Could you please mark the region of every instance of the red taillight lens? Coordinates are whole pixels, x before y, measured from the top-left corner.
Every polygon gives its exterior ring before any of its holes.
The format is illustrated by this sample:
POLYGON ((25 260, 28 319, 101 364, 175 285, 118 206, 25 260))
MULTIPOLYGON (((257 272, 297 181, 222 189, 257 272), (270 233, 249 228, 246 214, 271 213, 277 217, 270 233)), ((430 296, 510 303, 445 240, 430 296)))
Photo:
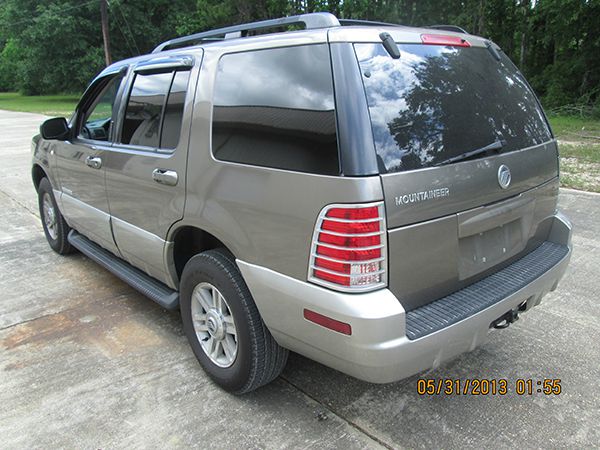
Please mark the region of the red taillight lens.
POLYGON ((317 255, 322 255, 331 257, 338 260, 349 261, 365 261, 380 258, 381 256, 381 248, 366 250, 355 250, 337 249, 319 245, 317 248, 317 255))
POLYGON ((449 35, 427 34, 421 34, 422 44, 431 45, 458 46, 459 47, 470 47, 470 43, 466 40, 458 36, 449 35))
POLYGON ((321 270, 315 268, 313 273, 315 277, 342 286, 350 286, 350 277, 341 275, 335 274, 321 270))
POLYGON ((380 235, 364 236, 346 236, 334 235, 326 233, 320 233, 319 240, 320 238, 320 242, 331 244, 338 246, 347 247, 366 247, 379 245, 381 242, 380 235))
POLYGON ((356 234, 376 232, 380 231, 380 221, 364 222, 337 222, 330 220, 323 220, 321 229, 341 233, 356 234))
POLYGON ((340 273, 346 274, 350 274, 351 269, 351 265, 347 263, 343 263, 317 257, 315 260, 315 266, 323 268, 340 273))
POLYGON ((379 217, 378 208, 376 207, 370 207, 366 208, 357 208, 353 209, 345 208, 332 208, 327 211, 326 217, 336 218, 348 220, 353 220, 376 219, 379 217))
POLYGON ((312 245, 309 279, 314 282, 327 286, 349 291, 365 291, 384 286, 386 281, 385 275, 386 263, 386 235, 383 202, 375 204, 346 206, 341 204, 325 208, 319 216, 312 245))

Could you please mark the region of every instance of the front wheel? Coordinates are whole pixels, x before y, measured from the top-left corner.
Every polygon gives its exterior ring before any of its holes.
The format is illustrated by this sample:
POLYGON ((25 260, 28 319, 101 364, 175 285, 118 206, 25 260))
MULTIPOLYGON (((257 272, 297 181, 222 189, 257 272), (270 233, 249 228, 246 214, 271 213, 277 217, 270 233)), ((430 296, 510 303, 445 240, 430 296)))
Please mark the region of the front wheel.
POLYGON ((40 183, 38 189, 38 199, 40 216, 46 238, 51 248, 56 252, 62 255, 72 253, 73 249, 67 238, 70 228, 60 212, 53 194, 52 186, 47 178, 43 178, 40 183))
POLYGON ((272 381, 281 373, 287 361, 288 351, 277 344, 263 322, 250 293, 231 255, 224 248, 204 252, 193 257, 186 265, 182 274, 180 294, 180 306, 184 330, 194 353, 203 368, 213 381, 226 390, 238 394, 242 394, 256 389, 272 381))

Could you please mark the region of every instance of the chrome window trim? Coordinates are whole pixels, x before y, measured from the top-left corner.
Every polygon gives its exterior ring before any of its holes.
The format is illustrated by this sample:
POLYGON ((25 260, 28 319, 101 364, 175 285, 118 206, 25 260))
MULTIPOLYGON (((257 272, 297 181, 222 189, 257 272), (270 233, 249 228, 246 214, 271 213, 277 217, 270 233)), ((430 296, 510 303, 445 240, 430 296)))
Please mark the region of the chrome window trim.
POLYGON ((193 56, 183 55, 171 55, 167 56, 159 57, 146 60, 140 62, 134 66, 134 72, 144 74, 150 72, 157 72, 162 71, 167 72, 181 70, 191 70, 194 65, 194 61, 193 56))

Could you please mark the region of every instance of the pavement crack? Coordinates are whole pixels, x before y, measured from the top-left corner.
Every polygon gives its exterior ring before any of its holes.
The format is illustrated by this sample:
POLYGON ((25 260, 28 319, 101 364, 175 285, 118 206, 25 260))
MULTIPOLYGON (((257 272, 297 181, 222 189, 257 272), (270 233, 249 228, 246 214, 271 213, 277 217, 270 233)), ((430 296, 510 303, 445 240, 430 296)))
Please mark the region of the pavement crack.
MULTIPOLYGON (((87 304, 84 302, 82 302, 67 308, 34 317, 18 322, 16 322, 0 328, 0 332, 19 326, 42 319, 71 312, 76 310, 85 308, 87 304)), ((100 297, 94 300, 96 302, 100 302, 109 301, 114 299, 125 298, 129 292, 125 291, 114 295, 115 294, 100 297)))
POLYGON ((309 392, 282 375, 279 377, 289 385, 327 410, 360 433, 366 436, 388 450, 395 450, 397 447, 385 441, 351 420, 345 417, 342 413, 331 406, 324 403, 309 392))
POLYGON ((7 192, 0 188, 0 193, 4 195, 9 199, 24 209, 38 219, 39 219, 39 213, 35 210, 33 211, 26 205, 20 201, 16 198, 12 196, 7 192))
POLYGON ((67 309, 38 316, 18 322, 13 323, 4 327, 0 328, 0 332, 19 326, 27 324, 31 322, 61 314, 77 308, 78 307, 73 307, 67 309))

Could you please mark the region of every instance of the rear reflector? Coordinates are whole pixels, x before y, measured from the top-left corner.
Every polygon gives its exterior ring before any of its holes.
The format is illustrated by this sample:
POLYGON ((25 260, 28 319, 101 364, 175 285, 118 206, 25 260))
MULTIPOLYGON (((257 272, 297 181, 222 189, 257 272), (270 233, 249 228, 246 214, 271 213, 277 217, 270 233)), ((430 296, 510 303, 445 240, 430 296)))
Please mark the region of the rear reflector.
POLYGON ((338 321, 329 317, 320 314, 310 310, 304 309, 304 318, 312 322, 332 330, 346 335, 352 335, 352 330, 350 325, 346 323, 338 321))
POLYGON ((458 36, 449 35, 427 34, 422 34, 421 37, 423 44, 430 45, 458 46, 459 47, 470 47, 470 43, 466 40, 458 36))
POLYGON ((386 285, 386 247, 387 243, 383 202, 369 204, 345 205, 331 205, 323 209, 319 215, 313 237, 309 268, 309 281, 334 289, 349 292, 362 292, 377 289, 386 285))

